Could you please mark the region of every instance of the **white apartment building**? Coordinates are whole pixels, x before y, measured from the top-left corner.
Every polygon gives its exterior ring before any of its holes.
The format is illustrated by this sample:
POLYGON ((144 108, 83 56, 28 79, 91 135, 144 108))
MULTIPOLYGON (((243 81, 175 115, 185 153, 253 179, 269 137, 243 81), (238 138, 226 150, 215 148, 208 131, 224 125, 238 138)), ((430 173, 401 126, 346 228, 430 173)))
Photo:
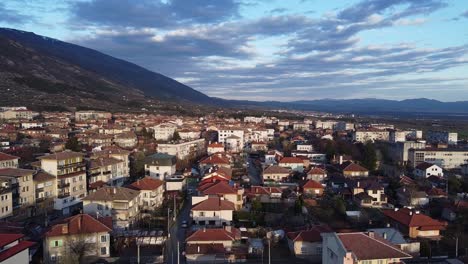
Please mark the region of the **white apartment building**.
POLYGON ((318 129, 334 129, 338 122, 339 121, 328 120, 324 121, 318 120, 316 121, 315 122, 315 128, 318 129))
POLYGON ((398 142, 404 142, 410 140, 417 140, 422 138, 422 131, 420 130, 406 130, 402 131, 398 130, 391 130, 389 134, 389 141, 393 143, 398 142))
POLYGON ((296 130, 305 131, 309 131, 310 129, 310 125, 306 123, 293 123, 293 129, 296 130))
POLYGON ((411 149, 423 149, 427 146, 424 142, 406 141, 404 142, 398 142, 391 144, 391 152, 392 158, 402 164, 406 164, 408 161, 408 150, 411 149))
POLYGON ((464 164, 468 163, 468 149, 451 149, 447 148, 443 149, 410 149, 408 153, 409 158, 409 162, 412 167, 415 167, 424 162, 435 164, 444 169, 451 169, 460 168, 464 164))
POLYGON ((378 141, 389 141, 389 136, 390 132, 385 130, 373 129, 367 129, 363 130, 362 129, 354 131, 352 135, 353 141, 364 143, 368 141, 373 141, 371 142, 378 141))
POLYGON ((443 131, 428 131, 426 138, 426 140, 430 143, 442 143, 450 145, 456 145, 458 140, 458 133, 443 131))
POLYGON ((355 128, 355 127, 354 123, 345 122, 343 121, 338 121, 334 127, 334 130, 337 131, 345 131, 354 130, 355 128))
POLYGON ((169 123, 162 123, 164 124, 159 124, 153 127, 154 133, 154 138, 157 140, 167 141, 171 139, 172 139, 173 136, 175 131, 176 131, 177 127, 175 124, 169 123))
POLYGON ((205 152, 206 148, 205 147, 205 139, 200 139, 189 141, 176 143, 162 144, 158 144, 157 151, 160 153, 165 153, 171 155, 175 155, 179 159, 184 159, 192 155, 196 157, 205 152))
POLYGON ((218 142, 224 144, 224 146, 228 146, 227 145, 226 139, 232 136, 235 136, 239 138, 239 141, 242 146, 245 144, 245 136, 244 129, 236 128, 220 128, 222 129, 218 130, 218 142))
POLYGON ((113 118, 112 117, 112 115, 110 112, 106 112, 100 111, 90 110, 92 111, 79 111, 75 112, 75 120, 78 122, 90 120, 109 119, 113 118))

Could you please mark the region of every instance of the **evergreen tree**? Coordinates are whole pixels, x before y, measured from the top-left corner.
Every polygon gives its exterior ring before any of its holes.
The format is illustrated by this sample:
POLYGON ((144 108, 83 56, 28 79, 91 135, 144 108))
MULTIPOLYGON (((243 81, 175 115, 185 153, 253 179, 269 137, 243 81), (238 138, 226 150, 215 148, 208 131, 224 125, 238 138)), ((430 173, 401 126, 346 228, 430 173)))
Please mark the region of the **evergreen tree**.
POLYGON ((82 149, 81 143, 80 143, 76 137, 71 137, 67 142, 65 145, 65 148, 72 151, 80 152, 82 149))

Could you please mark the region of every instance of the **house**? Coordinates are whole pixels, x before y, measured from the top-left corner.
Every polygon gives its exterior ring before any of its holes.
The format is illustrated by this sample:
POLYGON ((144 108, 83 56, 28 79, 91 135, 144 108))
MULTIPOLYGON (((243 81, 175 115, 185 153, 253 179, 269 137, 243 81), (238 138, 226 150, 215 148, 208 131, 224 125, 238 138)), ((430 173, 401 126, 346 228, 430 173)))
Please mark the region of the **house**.
POLYGON ((283 157, 283 153, 280 152, 276 150, 271 150, 273 151, 268 151, 265 155, 265 165, 276 165, 283 157))
POLYGON ((336 264, 340 263, 347 264, 382 263, 395 264, 402 263, 402 260, 411 258, 413 257, 373 232, 356 232, 354 233, 322 233, 323 240, 322 259, 322 264, 336 264))
POLYGON ((95 151, 91 154, 91 159, 98 158, 98 157, 113 158, 123 161, 123 170, 122 175, 129 175, 129 163, 130 165, 129 155, 131 152, 127 150, 125 150, 116 146, 111 146, 101 150, 95 151))
POLYGON ((367 207, 380 208, 386 205, 388 201, 387 196, 384 190, 384 186, 376 181, 362 181, 358 180, 353 188, 354 198, 358 204, 362 207, 367 207))
POLYGON ((447 223, 442 221, 436 220, 428 216, 423 214, 418 211, 414 211, 410 209, 406 208, 399 209, 397 208, 393 210, 384 210, 383 212, 389 221, 390 224, 396 228, 405 235, 411 238, 420 238, 439 239, 441 238, 440 231, 446 229, 447 223))
POLYGON ((199 202, 193 205, 191 211, 191 216, 195 224, 203 226, 207 225, 212 226, 220 226, 231 225, 233 217, 233 212, 235 209, 235 204, 221 197, 215 196, 209 196, 204 200, 199 202))
POLYGON ((225 154, 221 153, 216 153, 214 154, 209 156, 203 159, 199 162, 200 170, 202 174, 208 169, 209 169, 213 167, 220 167, 231 168, 231 158, 225 154))
POLYGON ((345 162, 339 165, 339 169, 345 177, 365 177, 369 176, 369 171, 365 168, 358 164, 348 161, 349 162, 345 162))
POLYGON ((267 151, 268 148, 266 143, 262 141, 255 141, 251 143, 251 150, 255 152, 262 151, 267 151))
POLYGON ((423 178, 421 179, 427 178, 431 176, 443 177, 443 169, 437 165, 426 162, 423 162, 418 165, 415 168, 413 172, 416 178, 423 178))
POLYGON ((307 172, 307 179, 309 180, 313 180, 319 182, 323 182, 327 177, 327 172, 323 169, 316 167, 314 167, 307 172))
POLYGON ((178 159, 183 160, 187 158, 198 157, 206 152, 205 139, 201 137, 201 139, 186 141, 181 140, 177 142, 175 142, 164 144, 157 144, 157 153, 164 153, 176 156, 178 159))
POLYGON ((112 229, 100 221, 86 214, 79 214, 65 219, 51 226, 49 230, 44 234, 43 247, 43 259, 45 263, 74 263, 83 262, 79 255, 83 254, 82 258, 91 257, 110 257, 110 234, 112 229))
POLYGON ((315 263, 320 263, 322 259, 322 238, 321 233, 330 232, 332 231, 326 226, 316 226, 308 230, 305 230, 293 232, 288 232, 286 235, 287 240, 289 249, 292 254, 298 258, 306 259, 310 262, 315 263))
POLYGON ((429 198, 426 192, 422 191, 419 191, 416 187, 408 186, 404 186, 398 189, 397 188, 397 193, 396 195, 399 203, 404 206, 410 206, 421 207, 425 206, 429 204, 429 198))
POLYGON ((156 140, 165 141, 171 140, 177 128, 177 125, 170 123, 163 123, 165 124, 160 124, 153 127, 154 133, 154 137, 156 140))
POLYGON ((137 135, 133 132, 124 132, 126 133, 122 133, 115 135, 113 139, 114 143, 120 147, 128 149, 136 147, 138 142, 137 137, 137 135))
POLYGON ((164 182, 160 180, 149 177, 144 178, 139 180, 129 185, 128 188, 139 191, 140 195, 139 202, 140 208, 147 210, 153 210, 161 206, 163 202, 164 196, 164 182))
POLYGON ((209 169, 209 173, 205 174, 201 180, 199 184, 200 186, 205 183, 207 182, 226 181, 230 181, 232 177, 232 169, 224 167, 214 167, 209 169))
POLYGON ((3 168, 18 168, 18 165, 19 157, 18 157, 1 152, 0 153, 0 169, 3 168))
POLYGON ((263 180, 266 181, 280 181, 290 176, 291 172, 290 169, 283 167, 275 165, 272 165, 264 169, 263 174, 263 180))
POLYGON ((301 172, 304 170, 304 164, 303 160, 297 157, 285 157, 281 159, 278 165, 281 167, 286 168, 288 168, 294 171, 301 172))
POLYGON ((12 195, 12 206, 9 210, 13 210, 13 215, 20 219, 24 219, 33 216, 33 212, 35 204, 35 198, 36 200, 33 178, 35 171, 33 170, 13 168, 4 168, 0 170, 0 181, 1 185, 5 188, 10 188, 12 195))
POLYGON ((84 197, 87 193, 86 172, 86 164, 83 158, 84 154, 70 151, 64 151, 39 157, 41 169, 57 178, 57 196, 54 201, 54 209, 63 215, 67 215, 80 208, 81 206, 80 199, 84 197))
POLYGON ((31 263, 31 248, 35 246, 36 243, 30 241, 24 240, 25 236, 22 234, 17 234, 7 233, 9 234, 0 233, 0 264, 26 264, 31 263))
POLYGON ((414 256, 419 256, 420 252, 420 242, 409 239, 405 239, 402 233, 397 230, 397 229, 389 227, 384 228, 375 228, 366 230, 369 232, 373 232, 397 247, 406 252, 414 256))
POLYGON ((312 180, 308 180, 302 187, 303 193, 312 196, 322 196, 324 191, 324 188, 322 184, 316 181, 312 180))
POLYGON ((139 191, 123 187, 103 187, 83 198, 83 213, 107 217, 112 217, 113 223, 113 227, 116 229, 126 229, 136 222, 139 211, 139 198, 140 196, 139 191))
POLYGON ((240 244, 241 237, 241 233, 238 229, 228 226, 224 227, 224 228, 200 229, 189 235, 186 239, 186 247, 185 254, 187 263, 218 263, 245 262, 247 256, 248 248, 240 244))
POLYGON ((224 146, 222 143, 218 143, 216 142, 214 143, 210 143, 207 148, 207 154, 210 155, 217 153, 221 153, 225 151, 224 146))
POLYGON ((258 200, 262 203, 277 203, 281 202, 282 191, 281 189, 277 187, 255 186, 251 186, 250 188, 245 190, 245 196, 247 197, 248 201, 258 200))
POLYGON ((172 175, 176 174, 176 156, 171 155, 163 153, 156 153, 145 158, 145 175, 159 180, 163 180, 172 175))
MULTIPOLYGON (((450 204, 444 207, 442 213, 442 218, 449 221, 453 221, 457 219, 457 216, 460 216, 460 213, 461 213, 468 210, 468 201, 464 200, 458 200, 451 204, 450 204)), ((462 217, 464 215, 462 214, 461 214, 462 217)))
MULTIPOLYGON (((236 210, 240 210, 243 205, 243 199, 244 189, 236 186, 231 186, 228 182, 224 181, 217 181, 215 182, 207 182, 200 185, 197 189, 200 195, 206 196, 215 195, 222 197, 226 200, 234 203, 236 210)), ((194 197, 191 198, 194 199, 194 197)))

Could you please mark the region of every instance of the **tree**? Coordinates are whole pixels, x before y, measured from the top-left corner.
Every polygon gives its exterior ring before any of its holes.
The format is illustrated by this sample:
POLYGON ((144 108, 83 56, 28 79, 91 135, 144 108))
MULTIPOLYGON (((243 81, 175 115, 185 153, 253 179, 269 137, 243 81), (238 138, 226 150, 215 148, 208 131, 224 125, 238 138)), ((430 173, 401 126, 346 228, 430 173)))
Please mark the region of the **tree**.
POLYGON ((173 134, 172 139, 172 140, 176 141, 179 141, 181 138, 178 132, 176 130, 173 134))
POLYGON ((145 162, 145 154, 142 152, 136 152, 130 160, 130 177, 135 180, 143 176, 144 176, 145 172, 144 170, 145 162))
POLYGON ((78 235, 74 237, 70 237, 67 242, 69 251, 70 254, 65 258, 68 258, 65 263, 84 263, 84 257, 93 253, 93 249, 96 244, 92 242, 89 238, 84 235, 78 235))
POLYGON ((65 148, 74 151, 79 152, 83 149, 82 148, 81 144, 76 137, 71 137, 67 142, 65 145, 65 148))
POLYGON ((363 153, 362 165, 371 171, 375 171, 376 170, 377 156, 375 148, 373 143, 369 142, 367 142, 366 144, 365 142, 363 153))
POLYGON ((257 212, 261 212, 263 209, 262 203, 258 200, 256 199, 252 201, 252 207, 253 211, 257 212))

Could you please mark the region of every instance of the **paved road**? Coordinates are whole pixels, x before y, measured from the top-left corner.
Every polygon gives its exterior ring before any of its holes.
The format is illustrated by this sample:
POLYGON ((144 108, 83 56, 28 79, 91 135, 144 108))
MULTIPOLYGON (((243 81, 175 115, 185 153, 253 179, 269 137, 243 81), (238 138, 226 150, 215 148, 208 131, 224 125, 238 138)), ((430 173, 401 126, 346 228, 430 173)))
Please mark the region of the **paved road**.
MULTIPOLYGON (((185 263, 185 259, 182 254, 184 250, 184 243, 187 229, 181 227, 182 221, 187 221, 187 224, 191 222, 190 214, 191 204, 191 197, 187 195, 187 198, 182 208, 178 213, 177 218, 175 222, 171 218, 170 237, 168 240, 166 254, 166 263, 171 264, 178 264, 177 252, 178 254, 177 247, 179 241, 179 252, 180 256, 179 259, 180 263, 185 263)), ((196 189, 196 183, 191 183, 193 184, 188 184, 187 188, 192 190, 196 189)))
POLYGON ((248 160, 249 164, 247 168, 248 176, 252 185, 260 185, 263 183, 262 176, 262 169, 260 164, 260 166, 255 163, 256 160, 249 157, 247 160, 248 160))

